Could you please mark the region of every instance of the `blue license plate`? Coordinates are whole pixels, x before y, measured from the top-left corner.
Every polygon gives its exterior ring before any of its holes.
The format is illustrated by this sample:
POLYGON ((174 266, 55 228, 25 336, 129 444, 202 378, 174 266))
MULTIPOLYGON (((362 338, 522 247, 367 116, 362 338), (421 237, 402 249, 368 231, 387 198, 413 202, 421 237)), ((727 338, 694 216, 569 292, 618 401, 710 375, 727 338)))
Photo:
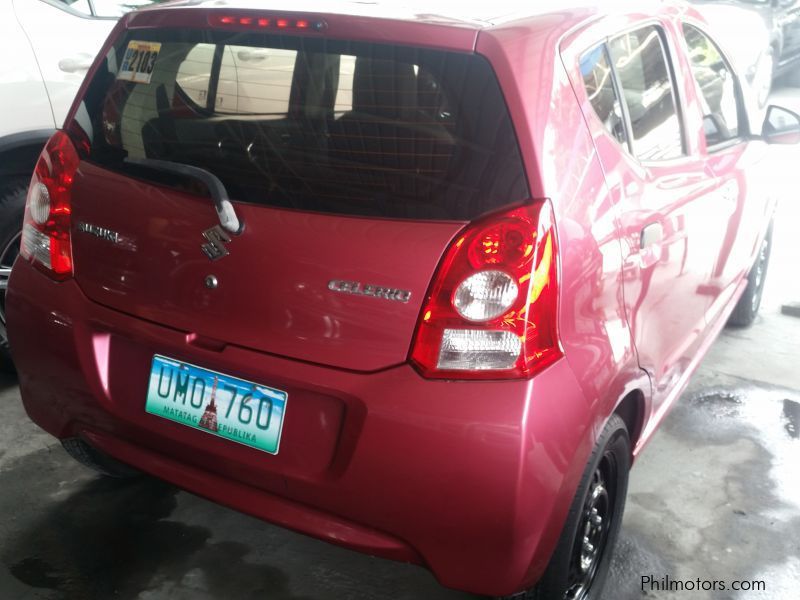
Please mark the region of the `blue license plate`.
POLYGON ((145 408, 146 412, 271 454, 278 453, 288 394, 284 391, 265 386, 155 354, 152 363, 145 408))

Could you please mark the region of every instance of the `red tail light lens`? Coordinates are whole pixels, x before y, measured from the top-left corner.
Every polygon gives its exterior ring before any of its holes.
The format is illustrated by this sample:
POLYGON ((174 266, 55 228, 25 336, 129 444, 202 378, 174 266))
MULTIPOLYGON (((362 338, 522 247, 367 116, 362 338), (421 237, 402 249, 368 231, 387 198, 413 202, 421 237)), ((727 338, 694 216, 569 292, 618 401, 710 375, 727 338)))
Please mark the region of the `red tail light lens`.
POLYGON ((56 280, 65 280, 73 275, 70 228, 71 222, 71 190, 79 162, 79 156, 73 143, 65 132, 57 131, 47 143, 37 162, 27 196, 21 243, 21 255, 56 280))
POLYGON ((557 245, 552 207, 548 199, 473 223, 458 237, 445 254, 423 307, 411 355, 412 362, 425 377, 455 379, 508 379, 529 377, 557 360, 562 354, 557 334, 558 284, 557 245))

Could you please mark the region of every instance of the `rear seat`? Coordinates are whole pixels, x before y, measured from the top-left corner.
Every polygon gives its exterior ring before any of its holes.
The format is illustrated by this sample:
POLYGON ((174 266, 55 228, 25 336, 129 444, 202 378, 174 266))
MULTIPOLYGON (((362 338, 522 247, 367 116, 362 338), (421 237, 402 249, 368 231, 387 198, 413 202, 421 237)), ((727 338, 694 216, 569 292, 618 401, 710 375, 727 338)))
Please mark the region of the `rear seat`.
POLYGON ((375 186, 400 193, 425 193, 419 186, 430 188, 438 183, 448 171, 455 147, 455 141, 444 125, 436 122, 418 105, 417 77, 412 64, 360 57, 356 63, 353 80, 353 105, 351 110, 329 124, 330 144, 329 148, 332 160, 341 166, 343 175, 348 175, 371 187, 375 186))
MULTIPOLYGON (((223 181, 233 196, 248 196, 248 191, 240 187, 240 172, 256 169, 262 172, 270 186, 261 188, 260 193, 270 193, 272 204, 292 206, 294 191, 313 195, 329 209, 337 204, 361 204, 367 215, 378 194, 396 196, 398 204, 404 204, 405 197, 429 198, 447 177, 456 150, 456 141, 446 125, 435 120, 435 98, 419 88, 413 64, 359 57, 354 71, 352 111, 324 120, 311 120, 292 116, 278 120, 263 120, 254 115, 175 118, 173 107, 159 97, 157 116, 144 123, 142 134, 147 157, 185 162, 213 170, 223 181), (209 145, 214 145, 219 160, 209 165, 195 158, 196 149, 203 148, 202 156, 208 158, 209 145)), ((441 203, 431 203, 432 212, 442 212, 441 203)))

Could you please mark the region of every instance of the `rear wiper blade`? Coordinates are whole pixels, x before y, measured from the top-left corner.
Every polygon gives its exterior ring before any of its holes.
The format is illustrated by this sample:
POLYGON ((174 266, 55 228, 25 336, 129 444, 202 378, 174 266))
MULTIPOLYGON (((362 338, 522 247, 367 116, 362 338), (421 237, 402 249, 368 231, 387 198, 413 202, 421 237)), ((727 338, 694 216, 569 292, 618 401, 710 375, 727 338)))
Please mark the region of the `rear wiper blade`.
POLYGON ((214 202, 219 221, 223 229, 235 235, 239 235, 245 226, 238 217, 230 200, 226 189, 220 179, 210 172, 198 167, 164 160, 146 158, 142 159, 126 157, 124 161, 131 164, 178 175, 194 179, 204 184, 208 190, 214 202))

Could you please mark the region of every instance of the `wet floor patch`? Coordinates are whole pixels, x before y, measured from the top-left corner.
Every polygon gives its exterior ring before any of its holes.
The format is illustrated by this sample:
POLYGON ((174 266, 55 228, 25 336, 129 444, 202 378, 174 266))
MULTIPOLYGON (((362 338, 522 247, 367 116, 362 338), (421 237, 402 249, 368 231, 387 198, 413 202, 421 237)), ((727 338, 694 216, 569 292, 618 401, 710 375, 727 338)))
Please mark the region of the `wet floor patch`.
POLYGON ((786 399, 783 402, 784 427, 787 433, 791 438, 796 439, 800 438, 800 402, 786 399))
POLYGON ((300 600, 288 588, 289 577, 279 570, 266 565, 248 563, 249 547, 235 542, 212 543, 210 529, 172 519, 180 492, 172 486, 147 477, 126 481, 94 477, 57 449, 34 453, 0 473, 0 514, 12 516, 0 525, 0 560, 17 582, 36 590, 50 590, 58 598, 82 600, 113 598, 123 600, 154 598, 267 598, 279 600, 300 600))
POLYGON ((474 597, 443 588, 422 568, 379 560, 342 549, 278 528, 186 493, 149 477, 124 482, 95 476, 56 447, 28 454, 0 470, 0 539, 0 600, 95 600, 268 600, 367 600, 385 598, 396 600, 464 600, 474 597))
MULTIPOLYGON (((792 598, 795 592, 792 571, 783 568, 787 559, 800 558, 800 472, 796 465, 800 452, 800 443, 795 434, 798 400, 786 398, 787 390, 755 386, 697 388, 680 399, 633 471, 625 524, 629 534, 646 540, 672 569, 657 575, 688 579, 764 579, 772 598, 792 598)), ((748 596, 696 593, 691 597, 700 600, 721 598, 740 599, 748 596)), ((639 589, 639 583, 629 576, 626 590, 639 589)), ((681 598, 668 592, 655 594, 657 598, 681 598)))
POLYGON ((623 528, 617 543, 603 597, 609 600, 637 600, 643 597, 641 587, 635 584, 641 581, 641 577, 660 573, 674 572, 674 568, 665 559, 656 548, 652 547, 644 538, 631 528, 623 528))
POLYGON ((771 452, 779 454, 787 450, 795 452, 800 450, 792 441, 800 438, 800 397, 786 398, 786 390, 750 386, 734 388, 718 388, 701 390, 681 398, 664 424, 665 428, 673 430, 680 429, 699 434, 698 440, 705 443, 729 440, 732 435, 748 434, 757 437, 760 443, 771 452))

